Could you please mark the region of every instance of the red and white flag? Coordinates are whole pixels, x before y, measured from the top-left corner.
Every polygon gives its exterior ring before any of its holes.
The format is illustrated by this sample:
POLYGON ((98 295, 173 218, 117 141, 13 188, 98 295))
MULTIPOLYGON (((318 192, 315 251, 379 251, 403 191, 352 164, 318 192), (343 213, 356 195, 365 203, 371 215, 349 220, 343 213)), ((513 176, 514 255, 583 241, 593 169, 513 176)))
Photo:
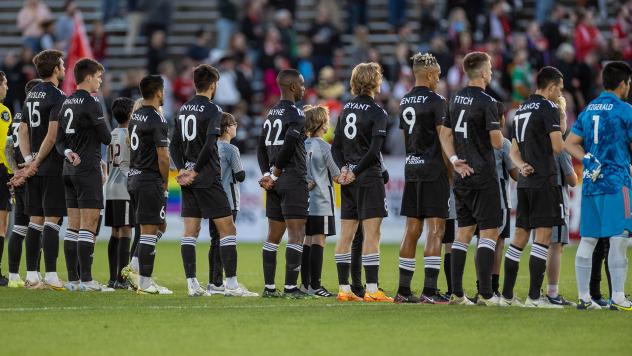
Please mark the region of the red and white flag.
POLYGON ((70 95, 75 91, 76 87, 74 72, 74 67, 76 62, 83 58, 93 58, 91 47, 86 34, 85 25, 80 14, 76 14, 74 17, 73 33, 71 38, 65 63, 66 70, 62 88, 66 95, 70 95))

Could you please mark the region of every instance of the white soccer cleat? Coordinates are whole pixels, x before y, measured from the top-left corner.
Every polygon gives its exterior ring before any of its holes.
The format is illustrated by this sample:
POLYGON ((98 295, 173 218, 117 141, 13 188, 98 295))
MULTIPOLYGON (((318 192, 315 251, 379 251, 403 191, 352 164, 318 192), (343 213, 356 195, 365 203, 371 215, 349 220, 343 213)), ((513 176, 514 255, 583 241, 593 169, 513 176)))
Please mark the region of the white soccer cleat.
POLYGON ((515 295, 512 299, 508 299, 502 296, 499 299, 499 303, 497 304, 501 307, 524 307, 524 305, 515 295))
POLYGON ((476 304, 482 306, 498 306, 499 304, 499 298, 495 295, 488 299, 486 299, 479 295, 478 299, 476 304))
POLYGON ((173 294, 173 292, 165 287, 159 286, 159 285, 154 282, 156 281, 151 280, 148 287, 146 288, 138 288, 137 291, 138 294, 154 294, 165 295, 169 295, 173 294))
POLYGON ((105 285, 100 284, 98 281, 94 280, 87 282, 80 282, 79 289, 80 291, 93 292, 114 292, 115 290, 105 285))
POLYGON ((524 307, 529 308, 535 308, 556 309, 563 309, 563 306, 549 303, 546 299, 546 297, 539 297, 541 298, 535 300, 528 297, 527 298, 524 304, 524 307))
POLYGON ((196 288, 188 288, 188 294, 190 297, 209 296, 211 296, 205 290, 198 285, 196 288))
POLYGON ((213 283, 209 283, 207 286, 207 293, 210 295, 214 295, 218 294, 221 295, 225 295, 225 286, 223 285, 219 286, 215 286, 213 283))
POLYGON ((449 305, 462 305, 471 306, 475 305, 467 296, 459 297, 454 294, 452 294, 449 301, 449 305))
POLYGON ((225 296, 247 297, 258 297, 259 295, 260 294, 254 292, 250 292, 245 286, 240 284, 236 289, 225 288, 225 296))
POLYGON ((78 281, 68 281, 64 286, 67 291, 79 291, 80 289, 80 282, 78 281))

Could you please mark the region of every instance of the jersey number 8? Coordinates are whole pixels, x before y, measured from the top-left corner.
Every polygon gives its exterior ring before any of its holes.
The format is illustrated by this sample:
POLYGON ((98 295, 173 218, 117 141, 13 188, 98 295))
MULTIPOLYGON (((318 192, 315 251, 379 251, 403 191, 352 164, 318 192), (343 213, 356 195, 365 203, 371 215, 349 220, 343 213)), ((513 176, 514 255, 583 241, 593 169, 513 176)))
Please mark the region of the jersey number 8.
POLYGON ((354 139, 357 133, 357 126, 356 128, 357 117, 355 113, 350 113, 345 117, 346 124, 344 128, 344 132, 345 136, 349 139, 354 139))

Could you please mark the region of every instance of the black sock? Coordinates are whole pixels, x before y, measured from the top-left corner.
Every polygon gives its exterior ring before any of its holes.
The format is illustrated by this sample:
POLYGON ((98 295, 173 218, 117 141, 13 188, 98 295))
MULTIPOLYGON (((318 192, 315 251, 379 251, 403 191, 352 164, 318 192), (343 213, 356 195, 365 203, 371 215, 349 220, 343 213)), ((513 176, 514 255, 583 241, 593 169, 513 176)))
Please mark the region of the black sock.
POLYGON ((181 241, 181 253, 185 274, 186 278, 196 278, 196 238, 190 237, 183 237, 181 241))
POLYGON ((480 294, 483 298, 488 299, 493 296, 491 277, 493 267, 495 259, 495 254, 496 242, 490 239, 480 238, 476 256, 477 272, 477 277, 479 282, 480 294))
POLYGON ((452 289, 452 293, 459 297, 463 297, 464 293, 462 284, 462 280, 466 261, 468 245, 467 244, 455 241, 452 245, 451 268, 452 289))
POLYGON ((492 278, 491 280, 492 286, 492 290, 494 294, 499 294, 499 274, 492 274, 492 278))
POLYGON ((79 230, 78 248, 78 252, 80 271, 80 276, 81 282, 88 282, 92 280, 92 276, 91 272, 92 268, 92 263, 94 251, 94 235, 91 231, 85 230, 79 230))
POLYGON ((8 247, 8 265, 9 273, 19 273, 19 269, 23 246, 23 243, 27 230, 26 226, 14 226, 13 230, 9 236, 8 247))
POLYGON ((522 249, 512 244, 511 244, 507 250, 504 261, 504 279, 502 295, 507 299, 513 299, 514 295, 513 292, 515 284, 519 269, 520 258, 522 253, 522 249))
POLYGON ((264 242, 263 246, 262 255, 263 264, 264 280, 265 285, 275 285, 276 261, 277 255, 278 245, 270 242, 264 242))
POLYGON ((444 268, 444 272, 446 280, 447 286, 447 293, 448 295, 452 294, 451 272, 451 253, 445 253, 444 256, 444 264, 443 262, 444 268))
POLYGON ((534 300, 540 299, 540 293, 545 274, 548 251, 548 246, 538 243, 534 243, 532 246, 529 262, 530 278, 529 297, 534 300))
POLYGON ((117 281, 124 282, 121 274, 122 269, 129 263, 130 256, 129 258, 130 244, 130 237, 120 237, 118 244, 117 259, 117 281))
POLYGON ((422 293, 427 296, 433 296, 437 294, 437 282, 440 270, 441 264, 441 256, 424 256, 424 287, 422 293))
POLYGON ((158 239, 156 235, 141 235, 139 241, 138 246, 139 272, 140 276, 147 277, 151 277, 154 267, 156 244, 158 239))
POLYGON ((362 228, 358 227, 356 234, 352 243, 350 258, 350 273, 351 277, 352 289, 357 290, 363 290, 362 275, 362 250, 364 238, 362 228))
POLYGON ((307 289, 310 284, 310 257, 311 245, 303 245, 303 249, 301 261, 301 269, 300 273, 301 277, 301 284, 307 289))
POLYGON ((605 255, 604 254, 604 241, 608 239, 597 239, 597 243, 595 246, 592 257, 592 266, 590 282, 589 286, 590 290, 590 294, 593 299, 598 299, 602 298, 602 296, 600 288, 601 282, 602 264, 604 260, 605 255))
POLYGON ((209 229, 211 240, 208 256, 209 266, 209 282, 219 287, 223 284, 223 268, 220 253, 220 243, 219 234, 213 222, 211 220, 209 223, 209 229))
POLYGON ((309 278, 312 289, 316 290, 322 287, 321 282, 322 269, 323 263, 324 247, 316 244, 312 244, 310 251, 310 261, 309 265, 310 271, 310 276, 309 278))
POLYGON ((236 236, 227 236, 219 240, 220 246, 220 255, 225 274, 227 278, 236 277, 237 261, 236 236))
POLYGON ((604 244, 604 261, 606 276, 608 287, 609 294, 608 294, 611 299, 612 297, 612 284, 611 277, 609 269, 609 260, 608 255, 609 257, 610 240, 608 239, 598 239, 601 240, 606 240, 604 244))
POLYGON ((47 272, 56 272, 56 268, 58 255, 59 251, 59 232, 60 226, 56 224, 49 222, 45 222, 42 234, 42 243, 44 256, 45 270, 47 272))
POLYGON ((343 254, 335 254, 335 260, 337 269, 338 277, 338 281, 339 285, 349 285, 349 278, 351 263, 351 253, 345 253, 343 254))
MULTIPOLYGON (((286 255, 285 253, 286 263, 285 286, 286 286, 293 287, 297 285, 297 282, 300 271, 302 248, 302 244, 294 244, 288 243, 286 249, 286 255)), ((287 287, 284 289, 288 290, 287 287)))
POLYGON ((372 254, 367 254, 362 256, 362 260, 365 272, 366 278, 366 284, 378 284, 378 280, 379 268, 380 257, 379 253, 374 253, 372 254))
POLYGON ((25 238, 25 247, 26 263, 27 271, 39 271, 39 264, 41 245, 41 235, 43 228, 43 226, 32 223, 30 223, 28 227, 27 234, 25 238))
POLYGON ((64 252, 65 258, 68 277, 68 281, 79 281, 78 266, 78 241, 79 235, 78 231, 74 230, 67 229, 64 239, 64 252))
POLYGON ((118 237, 111 236, 108 245, 108 254, 109 274, 110 274, 109 281, 115 281, 117 277, 117 263, 118 247, 119 241, 118 237))
POLYGON ((138 246, 140 239, 140 227, 139 225, 135 225, 134 230, 134 238, 132 243, 130 252, 131 256, 136 257, 138 258, 139 254, 138 253, 138 246))
POLYGON ((397 293, 402 295, 407 296, 411 295, 412 293, 410 288, 412 279, 416 268, 416 262, 415 258, 406 258, 399 256, 399 284, 397 293))

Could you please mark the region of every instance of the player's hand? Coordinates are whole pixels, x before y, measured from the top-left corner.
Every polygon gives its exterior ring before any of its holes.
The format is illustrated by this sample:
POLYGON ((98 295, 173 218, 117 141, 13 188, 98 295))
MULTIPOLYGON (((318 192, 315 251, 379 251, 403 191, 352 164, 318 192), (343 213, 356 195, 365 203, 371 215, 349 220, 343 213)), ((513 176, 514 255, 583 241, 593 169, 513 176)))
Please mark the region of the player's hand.
POLYGON ((601 164, 599 160, 595 156, 590 153, 586 153, 582 161, 583 165, 583 174, 584 178, 590 178, 594 183, 598 179, 601 173, 601 164))
POLYGON ((283 171, 275 166, 273 166, 271 170, 271 172, 274 176, 279 177, 281 176, 282 172, 283 171))
POLYGON ((308 190, 312 190, 316 185, 315 181, 308 181, 308 190))
POLYGON ((186 186, 191 185, 194 181, 198 174, 198 173, 193 170, 190 170, 180 175, 176 178, 177 182, 182 186, 186 186))
POLYGON ((526 177, 532 174, 535 170, 532 166, 525 162, 519 170, 520 174, 526 177))
POLYGON ((455 173, 456 172, 463 178, 467 177, 473 174, 474 172, 473 168, 470 167, 465 160, 461 159, 456 159, 458 160, 454 160, 453 165, 455 173))
POLYGON ((29 165, 25 167, 24 171, 24 175, 27 177, 31 177, 35 175, 36 174, 38 170, 38 167, 34 162, 29 165))
POLYGON ((270 176, 263 176, 259 181, 259 185, 264 189, 268 191, 272 189, 273 189, 275 183, 270 176))
POLYGON ((66 156, 67 160, 74 166, 78 166, 81 162, 80 156, 75 152, 69 152, 66 156))
POLYGON ((356 178, 355 174, 351 171, 348 171, 345 178, 344 182, 340 183, 343 185, 348 185, 354 182, 356 178))
POLYGON ((25 184, 26 180, 26 176, 22 176, 14 175, 10 180, 8 184, 13 187, 19 187, 25 184))
POLYGON ((347 176, 349 172, 348 167, 344 166, 343 166, 340 171, 341 173, 337 178, 337 180, 334 176, 334 178, 339 184, 343 185, 347 178, 347 176))

